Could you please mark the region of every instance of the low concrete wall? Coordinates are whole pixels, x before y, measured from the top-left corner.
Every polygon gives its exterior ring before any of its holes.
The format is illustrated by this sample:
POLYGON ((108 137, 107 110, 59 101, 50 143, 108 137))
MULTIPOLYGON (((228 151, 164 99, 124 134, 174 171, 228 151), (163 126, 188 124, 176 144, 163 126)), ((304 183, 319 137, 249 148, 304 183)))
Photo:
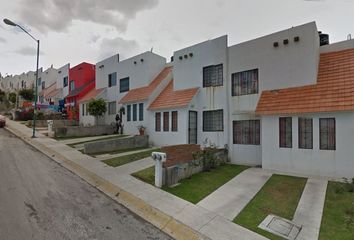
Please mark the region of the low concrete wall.
POLYGON ((148 136, 146 135, 142 136, 136 135, 136 136, 114 139, 98 141, 84 144, 84 152, 90 154, 102 152, 108 152, 123 149, 125 149, 143 147, 148 147, 148 136))
MULTIPOLYGON (((183 179, 188 178, 197 173, 204 171, 203 161, 198 159, 196 160, 191 159, 188 161, 185 160, 181 161, 173 161, 174 165, 168 164, 163 168, 163 186, 171 186, 176 184, 183 179)), ((215 159, 216 166, 228 162, 228 152, 223 149, 211 149, 213 155, 215 159)), ((182 148, 185 149, 186 145, 181 145, 182 148)), ((176 157, 174 156, 170 156, 170 160, 176 157)), ((178 146, 173 146, 173 148, 178 148, 178 146)), ((194 146, 192 149, 194 150, 194 146)), ((186 155, 187 153, 183 154, 186 155)), ((178 151, 175 152, 178 153, 178 151)))
MULTIPOLYGON (((79 126, 79 125, 78 121, 74 120, 53 120, 53 125, 54 129, 56 126, 57 128, 67 126, 79 126)), ((36 126, 41 127, 48 127, 47 122, 47 120, 36 120, 36 126)), ((28 126, 32 126, 33 120, 28 120, 26 125, 28 126)))
POLYGON ((55 137, 75 137, 94 136, 107 135, 114 134, 115 128, 111 126, 107 125, 109 126, 100 126, 90 127, 74 126, 56 127, 52 128, 54 129, 55 137))

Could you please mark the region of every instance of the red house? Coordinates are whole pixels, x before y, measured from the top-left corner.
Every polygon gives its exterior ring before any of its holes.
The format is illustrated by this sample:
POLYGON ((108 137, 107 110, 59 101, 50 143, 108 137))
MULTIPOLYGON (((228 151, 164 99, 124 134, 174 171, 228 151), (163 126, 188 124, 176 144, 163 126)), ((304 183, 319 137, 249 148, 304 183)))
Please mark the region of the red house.
POLYGON ((90 91, 95 88, 95 65, 88 63, 84 62, 74 67, 70 68, 69 73, 69 94, 66 98, 65 102, 68 116, 68 119, 73 120, 79 120, 79 100, 84 96, 90 91))

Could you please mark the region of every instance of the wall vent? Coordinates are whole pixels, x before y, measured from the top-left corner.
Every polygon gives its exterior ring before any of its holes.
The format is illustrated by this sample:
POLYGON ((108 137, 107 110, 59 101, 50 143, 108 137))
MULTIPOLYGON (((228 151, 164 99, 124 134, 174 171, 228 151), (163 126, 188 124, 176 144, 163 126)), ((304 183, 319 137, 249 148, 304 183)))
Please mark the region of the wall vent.
POLYGON ((278 42, 274 42, 273 45, 274 47, 278 47, 279 45, 279 43, 278 42))
POLYGON ((284 39, 283 42, 284 45, 288 45, 289 44, 289 40, 288 39, 284 39))
POLYGON ((295 36, 294 38, 294 42, 299 42, 300 41, 300 37, 299 36, 295 36))

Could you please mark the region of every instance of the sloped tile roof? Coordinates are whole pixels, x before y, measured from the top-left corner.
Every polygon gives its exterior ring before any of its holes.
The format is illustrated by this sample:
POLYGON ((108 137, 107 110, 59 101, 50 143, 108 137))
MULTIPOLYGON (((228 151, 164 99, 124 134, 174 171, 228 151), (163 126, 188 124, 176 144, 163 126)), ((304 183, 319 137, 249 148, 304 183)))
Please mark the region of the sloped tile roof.
POLYGON ((91 81, 85 84, 80 87, 76 88, 72 91, 71 91, 67 97, 73 97, 79 95, 81 91, 82 91, 88 86, 92 83, 96 81, 94 80, 92 81, 91 81))
POLYGON ((191 101, 196 94, 198 92, 199 88, 193 88, 174 91, 173 88, 173 80, 171 80, 167 87, 163 90, 160 94, 149 107, 149 110, 153 110, 164 109, 173 108, 186 107, 191 101))
POLYGON ((62 91, 62 89, 57 88, 55 89, 49 93, 44 97, 48 98, 52 98, 59 97, 59 95, 62 91))
POLYGON ((56 83, 53 83, 53 84, 42 90, 39 94, 39 96, 42 96, 47 97, 48 94, 56 89, 56 83))
POLYGON ((159 74, 148 86, 143 87, 130 90, 119 102, 121 104, 146 100, 147 100, 152 93, 161 82, 171 73, 172 69, 172 67, 165 67, 159 74))
POLYGON ((83 97, 79 102, 82 102, 91 101, 89 100, 94 99, 106 90, 106 88, 103 88, 99 89, 93 89, 90 91, 84 96, 83 97))
POLYGON ((285 114, 306 113, 333 112, 340 111, 347 111, 354 110, 354 49, 345 50, 336 52, 324 53, 320 55, 319 71, 318 72, 317 84, 271 91, 263 91, 256 110, 256 114, 265 115, 285 114))

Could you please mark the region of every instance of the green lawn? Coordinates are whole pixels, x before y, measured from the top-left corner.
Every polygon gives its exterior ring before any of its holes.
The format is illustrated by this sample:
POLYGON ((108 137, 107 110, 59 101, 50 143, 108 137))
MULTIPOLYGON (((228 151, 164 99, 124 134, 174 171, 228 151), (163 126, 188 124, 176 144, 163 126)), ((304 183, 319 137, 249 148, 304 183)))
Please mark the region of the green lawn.
POLYGON ((91 153, 87 154, 94 157, 96 156, 106 154, 117 154, 129 152, 134 151, 147 149, 151 149, 147 147, 136 147, 134 148, 129 148, 121 149, 113 151, 107 151, 101 152, 91 153))
POLYGON ((349 191, 345 189, 346 185, 347 184, 335 182, 329 182, 327 189, 326 198, 322 220, 319 240, 330 240, 334 239, 347 240, 354 240, 354 193, 349 191), (348 220, 351 219, 351 226, 349 225, 348 220))
MULTIPOLYGON (((156 151, 160 151, 160 149, 156 148, 157 149, 153 149, 146 151, 140 152, 127 155, 101 161, 103 162, 110 166, 115 167, 116 167, 132 162, 145 158, 151 156, 151 153, 156 151)), ((129 151, 133 151, 138 149, 133 149, 129 151)))
POLYGON ((266 237, 270 239, 283 239, 279 237, 258 228, 258 226, 270 213, 287 219, 292 220, 294 214, 306 183, 307 179, 303 178, 279 175, 273 175, 266 183, 263 187, 234 220, 234 222, 266 237))
MULTIPOLYGON (((202 172, 194 175, 190 178, 185 179, 181 180, 179 185, 171 188, 169 187, 163 187, 163 191, 164 190, 176 196, 186 200, 192 203, 196 204, 208 195, 227 182, 244 170, 249 167, 244 166, 224 164, 208 172, 202 172)), ((149 168, 133 174, 132 175, 146 182, 154 185, 154 168, 149 168)))

